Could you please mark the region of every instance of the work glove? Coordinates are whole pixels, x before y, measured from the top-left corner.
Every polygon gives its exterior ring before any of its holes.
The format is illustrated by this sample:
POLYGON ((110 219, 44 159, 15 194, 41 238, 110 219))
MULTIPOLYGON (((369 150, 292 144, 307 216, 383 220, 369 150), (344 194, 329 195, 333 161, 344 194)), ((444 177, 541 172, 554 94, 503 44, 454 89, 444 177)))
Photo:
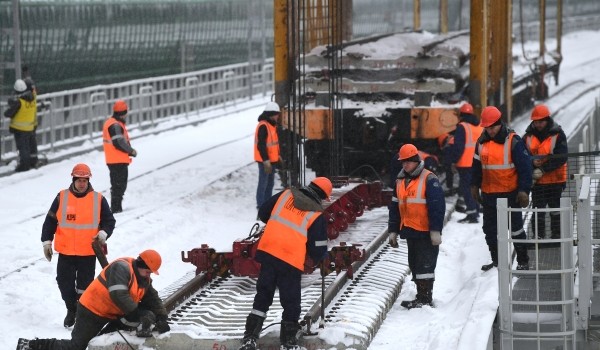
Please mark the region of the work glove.
POLYGON ((130 326, 139 324, 140 320, 140 313, 137 307, 135 310, 126 315, 122 318, 121 317, 121 322, 126 325, 130 326))
POLYGON ((328 259, 330 258, 327 258, 320 262, 320 273, 322 277, 324 277, 328 275, 332 272, 333 272, 334 267, 332 262, 328 259))
POLYGON ((137 155, 137 151, 134 149, 133 148, 130 154, 131 157, 136 157, 137 155))
POLYGON ((396 248, 399 246, 397 240, 398 233, 394 232, 391 232, 389 235, 389 243, 391 247, 396 248))
POLYGON ((543 175, 544 174, 542 170, 540 168, 536 168, 533 170, 532 177, 534 181, 536 181, 540 179, 543 175))
POLYGON ((522 191, 519 191, 517 195, 517 202, 522 208, 526 208, 529 204, 529 196, 526 192, 522 191))
POLYGON ((437 246, 441 244, 442 242, 441 232, 439 231, 430 231, 430 236, 432 245, 437 246))
POLYGON ((470 189, 471 195, 474 200, 481 204, 482 202, 482 201, 479 188, 476 186, 471 186, 470 189))
POLYGON ((272 168, 271 162, 268 160, 264 160, 266 161, 263 161, 264 172, 267 174, 271 174, 273 169, 272 168))
POLYGON ((103 230, 101 230, 92 238, 98 240, 101 245, 105 245, 106 244, 106 240, 108 236, 108 234, 103 230))
POLYGON ((157 321, 156 321, 154 330, 155 330, 161 334, 170 331, 170 327, 167 320, 167 316, 165 315, 161 315, 157 316, 157 321))
POLYGON ((48 261, 51 261, 53 254, 52 241, 48 240, 43 242, 43 249, 44 255, 48 261))
POLYGON ((156 321, 156 317, 152 311, 146 310, 142 310, 140 313, 140 324, 137 329, 136 336, 141 337, 152 337, 152 326, 156 321))

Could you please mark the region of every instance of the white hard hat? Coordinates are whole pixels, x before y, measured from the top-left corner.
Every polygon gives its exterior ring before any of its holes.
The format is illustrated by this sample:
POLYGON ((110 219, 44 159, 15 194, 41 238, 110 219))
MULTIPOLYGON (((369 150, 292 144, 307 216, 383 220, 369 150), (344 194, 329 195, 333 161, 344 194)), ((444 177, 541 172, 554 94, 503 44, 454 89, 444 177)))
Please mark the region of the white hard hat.
POLYGON ((280 109, 279 105, 275 102, 268 102, 265 107, 264 112, 275 112, 280 113, 280 109))
POLYGON ((14 88, 15 92, 20 93, 24 92, 27 90, 27 86, 24 80, 20 79, 18 79, 15 81, 14 88))

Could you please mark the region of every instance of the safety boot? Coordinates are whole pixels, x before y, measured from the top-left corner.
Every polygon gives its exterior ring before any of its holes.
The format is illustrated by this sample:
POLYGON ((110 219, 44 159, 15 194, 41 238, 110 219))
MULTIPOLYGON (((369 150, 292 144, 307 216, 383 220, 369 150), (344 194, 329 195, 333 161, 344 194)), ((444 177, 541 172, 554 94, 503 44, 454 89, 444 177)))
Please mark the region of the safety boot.
POLYGON ((29 346, 25 348, 21 348, 21 349, 26 350, 51 350, 54 344, 57 340, 54 338, 50 338, 52 339, 35 339, 29 340, 28 345, 29 346))
POLYGON ((65 302, 65 303, 67 307, 67 313, 64 319, 63 324, 65 328, 67 328, 71 327, 75 324, 76 318, 76 312, 77 302, 65 302))
POLYGON ((416 308, 420 308, 425 305, 433 307, 432 298, 432 291, 434 280, 432 279, 420 279, 415 281, 417 289, 417 294, 415 299, 411 301, 402 301, 401 306, 409 309, 416 308))
POLYGON ((493 268, 498 266, 498 255, 497 248, 495 247, 489 247, 489 249, 492 261, 491 263, 483 265, 481 268, 482 271, 487 271, 493 268))
POLYGON ((245 328, 244 336, 242 340, 242 344, 239 350, 256 350, 256 343, 260 335, 262 328, 263 323, 265 318, 255 314, 250 313, 247 318, 245 328))
POLYGON ((465 218, 458 220, 458 223, 478 223, 478 216, 476 215, 472 215, 470 214, 465 217, 465 218))
POLYGON ((299 346, 298 342, 300 327, 297 322, 291 321, 282 321, 280 331, 280 350, 306 350, 306 348, 299 346))
POLYGON ((113 214, 116 213, 120 213, 123 211, 122 206, 122 198, 111 198, 111 211, 113 214))

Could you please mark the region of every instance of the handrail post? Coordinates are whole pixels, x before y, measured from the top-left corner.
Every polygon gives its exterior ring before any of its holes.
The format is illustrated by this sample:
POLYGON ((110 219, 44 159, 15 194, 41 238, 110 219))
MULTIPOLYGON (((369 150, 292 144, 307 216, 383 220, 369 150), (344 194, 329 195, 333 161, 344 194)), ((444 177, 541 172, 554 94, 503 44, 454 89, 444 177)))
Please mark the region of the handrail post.
POLYGON ((89 107, 89 115, 88 124, 90 140, 93 141, 94 124, 96 117, 93 115, 94 111, 94 106, 100 104, 99 100, 105 104, 103 105, 108 105, 106 92, 100 91, 102 92, 95 92, 91 94, 89 100, 90 100, 89 107), (95 99, 98 98, 98 100, 95 99))
POLYGON ((138 124, 141 129, 143 120, 142 116, 147 110, 149 111, 151 126, 153 127, 155 126, 154 115, 152 110, 153 100, 152 102, 153 87, 151 85, 147 85, 140 87, 139 91, 140 111, 141 116, 138 116, 139 120, 138 124), (149 97, 150 101, 148 108, 147 109, 144 103, 144 97, 149 97))
MULTIPOLYGON (((581 180, 581 185, 577 200, 577 233, 578 243, 577 247, 579 268, 579 292, 578 309, 579 315, 577 325, 579 329, 588 329, 588 321, 590 314, 591 301, 593 284, 593 267, 591 213, 591 205, 590 192, 591 178, 585 175, 581 180)), ((561 212, 561 231, 567 227, 564 226, 570 223, 563 223, 563 212, 561 212)), ((569 201, 569 198, 561 198, 561 207, 564 205, 563 200, 569 201)))
POLYGON ((185 103, 186 110, 185 115, 187 119, 189 114, 190 110, 196 110, 195 105, 195 100, 193 94, 191 93, 197 89, 198 89, 198 79, 196 76, 192 76, 185 79, 185 94, 186 98, 185 103))

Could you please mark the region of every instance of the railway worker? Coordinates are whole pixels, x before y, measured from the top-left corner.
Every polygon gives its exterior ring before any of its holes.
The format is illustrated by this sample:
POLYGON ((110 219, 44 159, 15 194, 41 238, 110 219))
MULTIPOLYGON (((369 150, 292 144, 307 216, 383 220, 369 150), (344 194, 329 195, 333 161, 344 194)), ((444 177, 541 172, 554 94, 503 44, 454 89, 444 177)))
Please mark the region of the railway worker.
MULTIPOLYGON (((560 196, 566 185, 567 177, 567 157, 568 149, 566 136, 560 125, 554 122, 547 106, 541 104, 534 107, 531 116, 532 123, 528 126, 523 137, 526 146, 533 158, 532 163, 533 167, 532 208, 544 208, 548 206, 552 208, 560 208, 560 196), (562 157, 548 157, 548 155, 562 155, 562 157)), ((560 212, 550 212, 551 239, 560 238, 560 212)), ((545 212, 537 212, 537 218, 534 222, 534 232, 537 232, 537 238, 545 238, 545 212)))
POLYGON ((445 174, 446 190, 444 195, 450 196, 456 194, 454 187, 454 171, 451 160, 450 155, 450 150, 454 142, 454 131, 446 133, 444 133, 438 136, 437 139, 438 146, 440 150, 440 165, 445 174))
POLYGON ((71 334, 71 339, 35 339, 28 342, 29 350, 86 350, 89 341, 99 333, 108 322, 121 319, 124 324, 138 329, 137 336, 144 337, 151 337, 152 325, 157 332, 162 333, 170 331, 170 327, 167 321, 167 312, 157 292, 152 285, 151 273, 157 274, 162 262, 161 256, 157 251, 149 249, 141 252, 137 258, 126 257, 117 259, 107 265, 86 290, 80 299, 77 311, 77 320, 71 334))
POLYGON ((401 147, 399 154, 402 165, 402 169, 396 180, 394 195, 389 206, 389 220, 388 224, 389 242, 392 247, 398 247, 398 235, 407 241, 409 266, 412 273, 412 280, 416 283, 417 293, 415 300, 401 302, 401 306, 409 309, 421 307, 425 305, 433 306, 432 299, 432 294, 439 247, 442 241, 441 235, 445 213, 445 200, 442 188, 436 175, 425 168, 424 162, 419 155, 417 148, 411 144, 406 144, 401 147))
POLYGON ((111 186, 111 208, 113 213, 119 213, 123 211, 122 206, 123 197, 127 187, 128 177, 128 167, 131 162, 131 157, 137 157, 137 151, 131 147, 130 140, 126 126, 125 118, 128 112, 128 106, 124 100, 117 100, 113 106, 113 114, 105 122, 103 128, 103 146, 106 163, 109 169, 111 186))
MULTIPOLYGON (((514 208, 520 207, 525 208, 529 203, 529 194, 532 183, 532 167, 531 158, 522 139, 502 122, 501 113, 496 107, 488 106, 481 113, 481 125, 484 129, 477 143, 474 155, 472 169, 471 196, 482 205, 483 213, 483 229, 492 261, 491 263, 483 265, 481 269, 486 271, 498 265, 497 232, 497 211, 496 204, 498 198, 507 198, 509 207, 514 208)), ((522 213, 514 210, 510 215, 511 224, 510 225, 512 239, 525 239, 527 235, 524 231, 522 213)), ((514 247, 517 255, 518 270, 528 270, 529 259, 526 244, 520 244, 515 243, 514 247)))
POLYGON ((459 115, 460 121, 456 128, 454 136, 454 143, 449 149, 450 158, 456 169, 459 175, 459 194, 463 197, 465 204, 465 213, 467 214, 465 218, 458 220, 459 223, 478 223, 479 211, 479 205, 472 196, 470 191, 471 179, 471 170, 476 143, 484 129, 479 124, 479 120, 473 113, 473 108, 471 104, 465 103, 459 109, 459 115))
POLYGON ((26 82, 21 79, 16 79, 14 86, 14 95, 8 99, 8 108, 4 113, 5 118, 10 118, 9 131, 13 134, 19 155, 19 161, 15 171, 20 172, 27 171, 37 166, 37 142, 35 138, 35 131, 37 124, 37 105, 36 96, 33 90, 28 88, 26 82))
POLYGON ((280 163, 280 149, 277 128, 278 121, 280 114, 280 106, 275 102, 268 102, 263 111, 258 118, 258 124, 255 130, 254 155, 254 159, 258 165, 258 183, 256 195, 257 209, 260 209, 263 203, 269 199, 272 195, 274 184, 274 168, 280 163))
POLYGON ((58 254, 57 273, 56 280, 63 300, 68 310, 63 325, 70 328, 75 323, 77 302, 82 294, 93 280, 95 276, 96 257, 92 248, 92 242, 95 238, 102 244, 106 243, 107 238, 111 236, 115 226, 115 220, 106 199, 99 192, 95 192, 90 182, 92 174, 90 168, 85 164, 81 163, 74 166, 71 174, 72 182, 68 189, 63 190, 57 194, 47 214, 42 227, 41 240, 43 244, 43 251, 47 260, 51 261, 53 254, 52 243, 58 254))
POLYGON ((280 300, 283 310, 280 334, 281 349, 299 349, 297 335, 300 328, 298 322, 301 310, 301 275, 304 269, 306 253, 317 263, 321 263, 322 273, 325 269, 323 262, 327 254, 327 219, 322 215, 323 209, 321 202, 330 197, 332 190, 332 182, 324 177, 316 177, 308 186, 283 190, 270 198, 261 206, 258 213, 260 219, 267 224, 258 246, 256 260, 262 264, 256 286, 257 292, 254 299, 253 308, 247 317, 241 350, 256 350, 256 342, 259 337, 267 312, 271 306, 276 288, 279 289, 280 300))
MULTIPOLYGON (((393 189, 395 186, 396 180, 401 171, 403 167, 403 163, 400 158, 400 152, 393 155, 390 164, 390 179, 389 186, 393 189)), ((418 152, 420 157, 424 162, 424 167, 435 174, 438 171, 440 163, 438 157, 424 151, 419 150, 418 152)), ((399 150, 402 148, 400 146, 399 150)))

